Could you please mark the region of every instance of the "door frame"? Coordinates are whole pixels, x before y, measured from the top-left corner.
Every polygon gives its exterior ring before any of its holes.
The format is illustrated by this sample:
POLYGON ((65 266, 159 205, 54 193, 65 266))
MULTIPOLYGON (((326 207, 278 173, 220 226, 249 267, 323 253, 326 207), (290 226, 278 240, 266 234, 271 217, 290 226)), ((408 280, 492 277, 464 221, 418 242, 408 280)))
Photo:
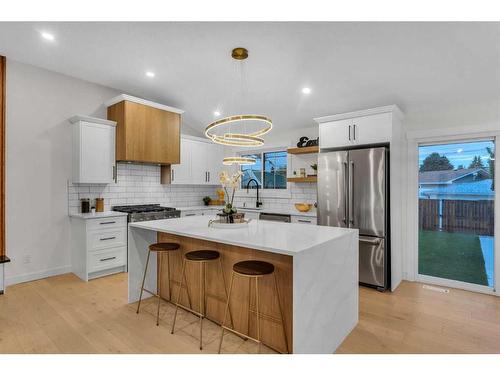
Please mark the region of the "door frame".
POLYGON ((5 149, 6 141, 5 137, 6 133, 6 57, 0 55, 0 256, 6 255, 5 217, 5 149))
MULTIPOLYGON (((487 139, 493 139, 495 143, 495 153, 500 141, 500 132, 498 124, 487 124, 482 126, 476 126, 472 125, 466 128, 454 128, 412 131, 407 133, 408 146, 407 163, 407 205, 406 241, 407 247, 404 262, 405 273, 408 280, 444 286, 500 296, 500 189, 495 188, 494 219, 494 284, 492 288, 469 283, 423 275, 419 275, 418 269, 418 163, 419 145, 424 144, 482 140, 487 139)), ((495 162, 495 182, 497 187, 500 176, 500 163, 495 162)))

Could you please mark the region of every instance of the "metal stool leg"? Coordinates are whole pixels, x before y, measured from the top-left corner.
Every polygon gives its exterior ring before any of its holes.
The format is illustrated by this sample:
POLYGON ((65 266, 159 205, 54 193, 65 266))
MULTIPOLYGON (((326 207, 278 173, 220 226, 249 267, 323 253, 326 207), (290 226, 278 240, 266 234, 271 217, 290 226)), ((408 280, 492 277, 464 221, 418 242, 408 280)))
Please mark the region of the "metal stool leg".
POLYGON ((171 283, 170 278, 171 274, 170 265, 170 252, 168 252, 167 255, 167 261, 168 283, 168 298, 169 302, 172 302, 171 289, 171 283))
POLYGON ((200 323, 200 334, 199 349, 202 350, 202 336, 203 316, 204 297, 203 288, 203 274, 204 262, 200 262, 199 275, 200 279, 199 280, 199 303, 200 317, 199 315, 200 323))
MULTIPOLYGON (((162 281, 158 282, 157 291, 158 304, 157 309, 157 320, 156 325, 159 326, 160 302, 161 304, 161 282, 162 281)), ((162 273, 162 257, 163 259, 162 253, 157 253, 157 254, 158 274, 161 275, 162 273)))
MULTIPOLYGON (((219 262, 224 288, 226 299, 227 301, 228 297, 228 294, 224 272, 221 258, 219 258, 219 262)), ((229 306, 229 311, 228 309, 231 325, 231 326, 234 330, 234 323, 230 307, 229 306)))
POLYGON ((283 334, 285 343, 286 351, 287 354, 290 353, 289 350, 287 337, 286 333, 285 322, 282 308, 280 298, 277 281, 276 273, 275 272, 273 273, 274 279, 274 284, 275 286, 279 309, 280 310, 281 322, 283 330, 283 334))
POLYGON ((230 285, 229 290, 226 306, 224 316, 221 327, 221 334, 218 351, 219 355, 221 353, 221 349, 224 335, 225 324, 227 315, 229 308, 230 303, 230 299, 232 291, 235 274, 233 270, 231 277, 230 285))
POLYGON ((257 330, 258 350, 259 355, 261 352, 260 330, 260 322, 259 303, 259 297, 258 282, 259 278, 257 277, 255 278, 256 298, 256 312, 257 326, 257 330))
POLYGON ((149 261, 151 251, 148 250, 148 254, 146 264, 141 287, 140 296, 138 306, 136 313, 138 314, 139 312, 141 302, 144 288, 145 280, 147 272, 149 261))
MULTIPOLYGON (((171 332, 171 334, 173 334, 178 310, 181 292, 183 284, 185 278, 185 274, 186 260, 184 260, 183 263, 181 277, 181 284, 180 284, 177 298, 176 307, 174 315, 174 317, 171 332)), ((186 286, 187 288, 187 284, 186 282, 186 286)))

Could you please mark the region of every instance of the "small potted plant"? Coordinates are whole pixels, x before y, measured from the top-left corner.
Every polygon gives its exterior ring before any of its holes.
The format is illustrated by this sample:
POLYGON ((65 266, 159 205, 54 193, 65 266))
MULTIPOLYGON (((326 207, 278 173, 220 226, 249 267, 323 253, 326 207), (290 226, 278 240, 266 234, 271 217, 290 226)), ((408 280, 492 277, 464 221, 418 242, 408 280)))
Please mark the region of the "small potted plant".
POLYGON ((210 203, 212 199, 208 196, 205 196, 203 199, 203 201, 206 207, 207 206, 210 204, 210 203))
POLYGON ((317 174, 317 163, 315 163, 309 166, 313 169, 314 173, 313 176, 316 176, 317 174))

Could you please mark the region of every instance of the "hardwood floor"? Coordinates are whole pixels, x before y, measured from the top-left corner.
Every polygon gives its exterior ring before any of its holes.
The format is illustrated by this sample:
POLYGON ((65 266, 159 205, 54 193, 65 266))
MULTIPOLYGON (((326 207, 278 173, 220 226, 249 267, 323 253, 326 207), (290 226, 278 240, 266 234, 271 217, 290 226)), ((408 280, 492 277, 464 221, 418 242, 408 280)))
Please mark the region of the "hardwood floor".
MULTIPOLYGON (((0 353, 200 353, 198 346, 198 319, 180 309, 174 336, 169 333, 173 307, 163 302, 160 327, 155 326, 155 300, 149 299, 143 304, 139 316, 135 312, 136 305, 127 305, 127 274, 119 274, 84 283, 71 273, 32 282, 10 286, 6 295, 0 296, 0 353)), ((452 289, 448 294, 423 289, 422 284, 404 282, 395 293, 380 293, 370 289, 360 288, 360 322, 336 352, 340 353, 500 353, 500 298, 452 289)), ((229 333, 224 340, 223 353, 257 353, 257 345, 249 340, 245 341, 229 333)), ((213 353, 217 351, 219 328, 208 320, 204 325, 204 353, 213 353)), ((273 352, 264 348, 264 352, 273 352)))

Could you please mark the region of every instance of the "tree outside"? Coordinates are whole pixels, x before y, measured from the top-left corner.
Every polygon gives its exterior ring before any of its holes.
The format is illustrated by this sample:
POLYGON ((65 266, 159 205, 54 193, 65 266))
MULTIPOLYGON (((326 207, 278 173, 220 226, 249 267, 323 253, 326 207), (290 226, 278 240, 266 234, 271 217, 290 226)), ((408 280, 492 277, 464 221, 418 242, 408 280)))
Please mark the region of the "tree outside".
POLYGON ((453 170, 454 168, 450 161, 446 156, 441 156, 438 152, 433 152, 424 159, 422 164, 420 167, 420 172, 430 171, 449 170, 453 170))

